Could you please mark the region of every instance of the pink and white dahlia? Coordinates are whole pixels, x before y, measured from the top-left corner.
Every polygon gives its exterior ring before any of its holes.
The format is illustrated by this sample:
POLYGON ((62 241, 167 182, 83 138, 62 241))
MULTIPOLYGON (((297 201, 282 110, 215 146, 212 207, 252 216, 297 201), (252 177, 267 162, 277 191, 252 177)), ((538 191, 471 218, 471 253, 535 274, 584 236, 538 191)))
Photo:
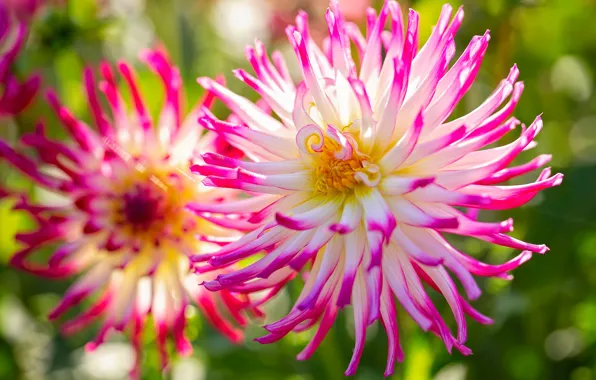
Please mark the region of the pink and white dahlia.
POLYGON ((302 69, 302 80, 297 84, 290 78, 282 57, 276 51, 270 60, 261 42, 247 49, 247 57, 257 75, 238 69, 234 75, 254 89, 277 117, 214 81, 203 77, 198 82, 219 97, 243 122, 235 124, 221 121, 208 114, 200 122, 246 152, 251 161, 234 159, 213 152, 203 155, 206 165, 194 167, 197 172, 208 176, 204 183, 210 186, 236 189, 258 194, 249 200, 193 208, 200 213, 243 217, 254 226, 253 231, 214 254, 194 258, 222 268, 265 250, 265 256, 242 270, 222 274, 205 285, 208 289, 246 292, 262 289, 280 289, 298 270, 306 272, 306 282, 299 298, 287 316, 264 327, 270 332, 258 340, 263 343, 275 342, 292 331, 303 331, 320 322, 316 334, 297 358, 302 360, 311 356, 335 320, 339 309, 351 304, 355 323, 355 349, 346 374, 355 373, 363 350, 367 326, 380 319, 387 332, 390 347, 385 375, 392 373, 395 360, 402 360, 396 319, 395 298, 422 328, 440 336, 449 351, 454 347, 466 355, 466 315, 483 324, 491 321, 472 308, 463 297, 473 300, 482 294, 473 276, 510 278, 509 272, 530 258, 532 252, 545 253, 547 246, 527 243, 507 235, 512 229, 512 220, 490 223, 475 220, 461 208, 497 210, 515 208, 528 202, 541 190, 561 184, 562 175, 543 170, 534 183, 512 186, 500 184, 544 165, 551 157, 545 154, 519 166, 509 166, 521 152, 530 148, 543 123, 539 117, 528 128, 511 116, 523 89, 515 66, 484 103, 464 117, 449 118, 474 81, 488 45, 489 33, 474 37, 454 64, 450 64, 455 55, 454 36, 462 21, 464 11, 445 5, 428 41, 418 50, 418 14, 410 9, 405 27, 398 2, 388 0, 379 13, 368 9, 366 38, 354 25, 344 20, 334 2, 327 14, 329 36, 321 48, 310 38, 306 13, 298 14, 295 26, 289 26, 286 31, 302 69), (461 235, 523 251, 518 256, 501 265, 484 264, 460 251, 447 241, 446 235, 461 235), (453 334, 431 301, 425 283, 445 298, 457 322, 457 333, 453 334), (516 129, 521 135, 509 144, 496 147, 490 145, 516 129), (461 295, 452 276, 458 279, 465 293, 461 295), (352 45, 360 59, 353 60, 352 45))
MULTIPOLYGON (((198 126, 197 119, 214 98, 210 95, 181 120, 181 79, 178 72, 158 50, 142 54, 143 61, 160 76, 165 88, 165 104, 155 125, 139 90, 133 69, 125 62, 118 63, 118 69, 128 87, 135 108, 132 116, 127 110, 113 72, 108 64, 101 65, 102 81, 99 86, 111 108, 111 117, 104 113, 95 89, 92 69, 85 70, 84 84, 96 130, 77 119, 60 102, 54 92, 48 92, 46 99, 72 138, 66 144, 47 137, 42 126, 22 138, 21 144, 35 152, 36 157, 18 152, 0 139, 0 156, 34 180, 37 184, 62 198, 59 204, 38 204, 21 195, 15 207, 29 212, 39 224, 35 231, 16 235, 25 248, 14 255, 11 262, 20 269, 49 278, 64 278, 81 274, 50 315, 50 319, 59 318, 84 300, 91 305, 81 314, 64 323, 61 329, 66 333, 73 333, 99 319, 101 326, 95 340, 86 345, 91 350, 103 342, 110 330, 127 331, 138 354, 132 376, 138 377, 142 333, 148 314, 152 316, 157 337, 156 341, 163 367, 167 364, 167 339, 170 335, 179 354, 189 354, 192 348, 184 333, 188 306, 192 301, 207 320, 224 335, 236 343, 242 339, 242 332, 233 325, 245 326, 247 320, 242 309, 257 313, 247 296, 223 291, 215 295, 199 286, 199 282, 209 279, 210 273, 195 274, 189 256, 215 251, 220 245, 236 238, 234 233, 217 226, 186 208, 190 202, 218 203, 231 195, 227 189, 208 189, 190 175, 189 167, 202 150, 227 147, 212 137, 202 137, 203 129, 198 126), (42 263, 35 259, 35 252, 57 245, 52 257, 42 263)), ((17 195, 6 191, 4 195, 17 195)))
POLYGON ((0 4, 0 118, 10 116, 17 114, 25 108, 31 101, 37 92, 40 82, 40 78, 36 75, 32 76, 23 83, 18 80, 16 76, 11 73, 10 69, 21 49, 26 39, 28 33, 28 29, 25 21, 19 21, 12 10, 4 4, 0 4))

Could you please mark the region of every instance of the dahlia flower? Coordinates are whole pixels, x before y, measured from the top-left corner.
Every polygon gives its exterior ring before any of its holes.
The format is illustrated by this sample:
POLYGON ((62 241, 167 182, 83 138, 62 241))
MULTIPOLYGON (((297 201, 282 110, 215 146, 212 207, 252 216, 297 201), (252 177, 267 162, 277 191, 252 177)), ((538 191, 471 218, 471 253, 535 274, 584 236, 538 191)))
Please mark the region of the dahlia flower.
MULTIPOLYGON (((207 189, 190 176, 189 166, 203 149, 230 151, 229 146, 212 137, 201 137, 203 130, 196 124, 202 107, 208 107, 214 97, 210 94, 182 121, 181 116, 181 81, 178 71, 160 51, 147 51, 141 58, 162 79, 165 89, 165 102, 155 127, 139 89, 133 70, 127 63, 121 62, 117 66, 129 89, 135 112, 129 115, 112 70, 108 64, 101 65, 102 81, 99 85, 111 109, 111 118, 104 113, 96 92, 92 69, 86 69, 84 76, 86 95, 97 130, 92 129, 62 105, 54 92, 48 91, 47 100, 72 139, 65 144, 47 137, 42 126, 22 138, 21 143, 36 152, 37 158, 18 152, 0 139, 0 156, 50 192, 61 196, 60 204, 38 204, 21 195, 15 207, 30 213, 39 225, 35 231, 20 234, 15 237, 25 246, 10 260, 14 266, 34 274, 49 278, 64 278, 81 274, 48 317, 55 320, 83 301, 89 300, 90 306, 79 315, 64 323, 61 330, 72 334, 101 318, 101 324, 97 337, 85 347, 92 350, 103 342, 111 330, 128 331, 137 354, 137 363, 131 375, 138 377, 142 333, 148 314, 152 315, 162 366, 167 366, 167 339, 170 335, 179 354, 189 354, 192 348, 184 333, 188 306, 193 301, 205 317, 225 336, 236 343, 242 339, 242 333, 233 323, 242 326, 247 322, 244 310, 259 313, 246 295, 234 295, 227 291, 214 294, 198 286, 199 282, 210 277, 208 273, 195 274, 189 256, 214 251, 222 244, 234 239, 235 235, 186 209, 189 202, 217 203, 231 195, 226 189, 207 189), (46 247, 57 245, 53 255, 41 264, 33 255, 46 247)), ((18 195, 4 190, 4 195, 18 195)))
POLYGON ((40 81, 39 77, 35 75, 22 83, 10 72, 10 68, 22 47, 28 33, 26 22, 17 20, 11 9, 0 3, 0 118, 17 114, 28 105, 35 95, 39 87, 40 81))
POLYGON ((207 176, 205 185, 242 190, 256 196, 240 202, 192 206, 198 214, 244 218, 253 230, 213 255, 198 255, 193 259, 221 268, 265 251, 265 255, 241 270, 223 274, 205 284, 209 290, 244 292, 266 289, 278 290, 299 271, 305 271, 305 284, 299 298, 287 316, 264 327, 270 333, 257 341, 273 343, 293 331, 305 331, 320 322, 313 338, 297 357, 301 360, 311 356, 332 325, 340 309, 351 304, 355 325, 355 348, 346 375, 355 373, 363 350, 367 326, 380 319, 387 332, 389 352, 385 375, 392 374, 395 360, 402 360, 396 317, 395 299, 422 328, 440 336, 449 351, 455 348, 466 355, 466 315, 483 324, 491 321, 471 307, 464 297, 474 301, 482 293, 473 276, 511 278, 509 272, 529 259, 532 252, 544 253, 548 247, 524 242, 506 234, 512 230, 512 219, 501 222, 481 222, 461 208, 499 210, 520 207, 542 190, 560 184, 563 176, 544 169, 534 183, 510 186, 501 183, 543 166, 551 157, 544 154, 520 166, 508 166, 521 152, 530 148, 543 125, 539 116, 528 128, 511 116, 523 89, 515 66, 482 105, 462 117, 449 118, 474 81, 488 45, 489 33, 474 38, 453 65, 455 51, 454 36, 462 21, 464 10, 445 5, 428 41, 418 50, 418 14, 410 9, 404 29, 399 3, 387 0, 379 14, 368 9, 366 38, 354 25, 344 20, 334 2, 326 14, 330 35, 321 49, 310 37, 306 13, 298 14, 295 26, 288 26, 287 33, 301 67, 302 80, 295 85, 280 54, 275 52, 270 60, 261 42, 245 51, 257 76, 240 69, 234 75, 254 89, 264 102, 259 107, 209 78, 199 78, 201 85, 218 96, 243 122, 233 123, 219 120, 207 113, 200 121, 204 127, 213 130, 244 151, 251 161, 231 158, 215 153, 203 154, 206 164, 194 166, 193 171, 207 176), (523 251, 518 256, 501 265, 484 264, 460 251, 447 240, 446 235, 460 235, 523 251), (446 299, 458 325, 454 334, 431 301, 425 283, 446 299), (511 143, 497 147, 491 145, 515 129, 521 135, 511 143), (465 294, 459 292, 453 276, 459 280, 465 294), (353 61, 352 44, 359 58, 353 61), (390 31, 384 28, 390 19, 390 31))

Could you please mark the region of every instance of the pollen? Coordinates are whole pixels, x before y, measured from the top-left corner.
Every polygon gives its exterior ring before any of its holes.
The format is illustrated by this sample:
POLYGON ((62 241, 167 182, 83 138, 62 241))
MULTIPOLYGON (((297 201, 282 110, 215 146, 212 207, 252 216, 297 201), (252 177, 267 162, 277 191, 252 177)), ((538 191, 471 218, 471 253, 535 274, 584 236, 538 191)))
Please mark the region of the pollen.
POLYGON ((363 166, 362 162, 357 155, 353 154, 347 159, 338 159, 335 154, 340 151, 341 147, 335 141, 326 138, 322 152, 317 156, 317 166, 315 171, 316 175, 316 190, 324 194, 336 192, 345 192, 354 188, 357 184, 356 173, 363 170, 363 166))

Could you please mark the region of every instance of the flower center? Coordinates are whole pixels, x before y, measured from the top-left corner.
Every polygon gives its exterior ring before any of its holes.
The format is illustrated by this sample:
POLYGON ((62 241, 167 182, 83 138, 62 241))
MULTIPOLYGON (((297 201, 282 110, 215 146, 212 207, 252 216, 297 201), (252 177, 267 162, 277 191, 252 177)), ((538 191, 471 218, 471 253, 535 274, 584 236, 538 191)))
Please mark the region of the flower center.
POLYGON ((111 222, 126 236, 144 243, 155 244, 168 240, 178 241, 186 238, 190 233, 193 237, 199 227, 196 216, 186 210, 185 206, 199 196, 196 184, 181 172, 172 167, 154 168, 147 168, 138 166, 114 183, 112 197, 113 201, 112 206, 111 222))
POLYGON ((301 129, 297 138, 301 150, 312 160, 309 165, 313 164, 315 190, 322 194, 350 192, 357 186, 376 187, 381 179, 380 169, 371 159, 368 155, 361 153, 358 149, 358 142, 351 134, 338 131, 331 126, 325 132, 318 127, 310 125, 301 129))
POLYGON ((147 228, 159 220, 163 220, 166 206, 165 195, 160 189, 156 189, 156 185, 150 184, 137 184, 132 191, 125 193, 122 200, 123 201, 122 212, 126 221, 135 228, 147 228))
POLYGON ((362 162, 354 156, 348 159, 344 160, 336 158, 335 154, 338 150, 332 147, 332 144, 326 141, 324 149, 318 158, 318 164, 316 168, 316 187, 318 191, 325 194, 331 192, 344 192, 354 188, 358 181, 355 176, 356 172, 362 170, 362 162))
POLYGON ((370 161, 370 157, 359 152, 356 145, 350 142, 349 138, 344 135, 338 139, 325 136, 322 148, 315 153, 316 166, 315 171, 316 181, 315 186, 317 191, 323 194, 342 192, 346 192, 361 184, 365 186, 372 187, 377 186, 381 180, 381 174, 378 166, 374 163, 370 161))
POLYGON ((316 180, 315 186, 317 191, 324 194, 349 191, 360 184, 371 187, 378 185, 380 178, 380 172, 377 165, 369 161, 369 157, 358 152, 356 148, 347 140, 341 140, 331 139, 326 135, 322 149, 315 154, 316 160, 316 166, 315 170, 316 180))

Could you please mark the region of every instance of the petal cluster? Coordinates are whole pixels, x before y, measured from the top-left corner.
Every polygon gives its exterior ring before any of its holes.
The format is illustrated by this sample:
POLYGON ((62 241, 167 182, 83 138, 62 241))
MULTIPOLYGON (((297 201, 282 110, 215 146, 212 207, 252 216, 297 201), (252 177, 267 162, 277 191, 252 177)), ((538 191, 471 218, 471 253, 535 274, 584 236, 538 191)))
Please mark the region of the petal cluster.
POLYGON ((28 28, 26 22, 17 19, 11 7, 0 3, 0 118, 17 114, 29 104, 37 92, 40 83, 40 79, 37 75, 32 76, 22 83, 10 71, 11 66, 15 60, 25 41, 28 33, 28 28))
POLYGON ((276 51, 269 57, 260 41, 245 51, 255 74, 238 69, 234 75, 262 96, 256 105, 213 80, 200 77, 200 84, 220 98, 240 121, 222 121, 207 113, 199 120, 204 127, 215 132, 246 153, 250 161, 213 153, 203 155, 205 164, 193 166, 195 172, 206 176, 205 185, 242 190, 254 196, 220 205, 192 206, 197 213, 227 220, 243 220, 247 235, 214 253, 193 258, 221 269, 264 251, 266 255, 243 269, 222 274, 205 285, 210 290, 244 292, 269 289, 271 296, 302 270, 307 275, 302 292, 287 316, 264 327, 270 333, 258 340, 263 343, 275 342, 293 331, 303 331, 318 324, 317 330, 298 358, 310 358, 332 325, 340 309, 351 304, 355 323, 355 349, 346 374, 354 374, 363 351, 367 326, 380 319, 388 334, 389 350, 385 375, 392 373, 395 361, 404 358, 398 335, 395 301, 424 329, 442 338, 449 352, 454 348, 468 355, 466 316, 484 324, 491 322, 468 304, 482 294, 474 276, 511 278, 510 272, 536 253, 545 253, 548 247, 521 241, 508 235, 513 229, 512 219, 499 222, 482 222, 474 219, 475 210, 504 210, 522 206, 542 190, 561 184, 562 176, 544 168, 533 183, 518 185, 502 184, 545 165, 551 158, 545 154, 519 166, 510 166, 516 157, 532 146, 543 125, 539 116, 528 127, 511 116, 523 90, 516 66, 479 107, 457 119, 451 115, 475 80, 490 39, 489 33, 475 36, 457 59, 454 36, 462 22, 464 10, 445 5, 429 39, 419 49, 418 36, 419 15, 411 9, 405 19, 397 2, 387 1, 378 14, 368 9, 366 36, 343 18, 334 2, 326 15, 330 35, 320 48, 311 38, 306 13, 298 14, 296 25, 287 27, 287 35, 302 69, 299 83, 293 81, 282 56, 276 51), (483 263, 458 250, 447 239, 447 235, 459 235, 522 251, 518 256, 499 266, 483 263), (445 297, 458 327, 454 334, 433 303, 426 289, 430 288, 445 297), (516 132, 518 136, 502 146, 494 143, 516 132), (459 291, 453 277, 459 281, 464 292, 459 291))
POLYGON ((21 145, 32 153, 27 155, 0 140, 0 156, 54 195, 59 201, 38 203, 13 192, 3 190, 3 195, 17 198, 15 208, 29 212, 37 220, 38 229, 16 236, 25 247, 12 258, 12 265, 31 273, 50 278, 78 277, 49 316, 51 320, 61 318, 82 302, 89 305, 82 313, 63 323, 62 328, 65 333, 73 333, 96 321, 100 323, 98 335, 86 348, 93 349, 104 341, 112 330, 127 331, 138 354, 132 377, 138 377, 142 334, 148 315, 152 315, 162 366, 168 365, 167 341, 170 336, 177 352, 188 355, 192 348, 185 335, 186 317, 189 305, 194 304, 219 331, 235 343, 242 339, 242 333, 237 327, 247 324, 246 310, 256 315, 261 312, 252 306, 249 297, 225 291, 214 294, 197 285, 213 277, 207 270, 197 274, 188 257, 215 251, 221 245, 235 239, 237 234, 219 227, 189 210, 189 204, 214 204, 232 196, 228 190, 207 189, 191 175, 189 168, 204 149, 234 154, 234 149, 212 135, 206 137, 196 121, 214 98, 210 93, 182 120, 181 80, 177 69, 170 64, 165 54, 157 50, 144 52, 141 58, 163 81, 166 99, 155 125, 140 92, 133 68, 125 62, 117 63, 118 71, 126 83, 134 106, 133 112, 129 112, 111 66, 106 63, 100 67, 102 79, 99 85, 111 112, 104 112, 97 93, 93 70, 86 69, 83 80, 95 129, 76 118, 59 100, 53 91, 47 92, 47 101, 70 136, 71 141, 59 142, 47 136, 42 125, 22 138, 21 145), (40 263, 35 254, 45 247, 56 247, 50 258, 40 263))

